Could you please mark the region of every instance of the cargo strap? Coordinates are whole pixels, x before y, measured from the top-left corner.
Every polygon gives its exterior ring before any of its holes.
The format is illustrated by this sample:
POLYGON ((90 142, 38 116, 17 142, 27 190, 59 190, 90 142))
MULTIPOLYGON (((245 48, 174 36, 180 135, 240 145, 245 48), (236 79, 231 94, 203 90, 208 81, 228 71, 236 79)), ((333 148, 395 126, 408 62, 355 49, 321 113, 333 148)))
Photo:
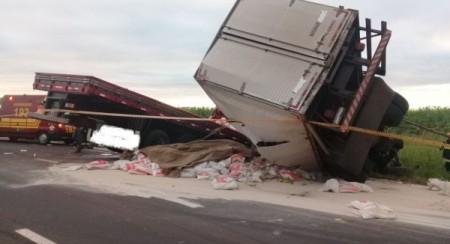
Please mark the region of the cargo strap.
MULTIPOLYGON (((432 146, 440 148, 443 148, 450 149, 450 144, 445 143, 436 141, 419 138, 408 136, 392 133, 373 130, 362 128, 350 126, 345 126, 346 130, 360 133, 365 134, 383 137, 387 138, 398 139, 414 143, 432 146)), ((343 130, 342 126, 328 123, 310 121, 308 123, 324 127, 335 128, 337 128, 343 130)))
POLYGON ((58 109, 43 109, 44 112, 66 113, 92 115, 97 115, 117 117, 144 118, 150 119, 173 120, 198 121, 204 121, 220 123, 220 124, 224 122, 231 123, 251 124, 262 123, 287 123, 292 124, 307 123, 322 127, 333 128, 348 132, 351 131, 359 133, 382 137, 402 140, 414 143, 426 145, 441 148, 450 149, 450 144, 446 143, 403 135, 392 133, 373 130, 351 126, 342 125, 313 121, 304 121, 300 119, 294 120, 260 120, 254 119, 248 120, 226 119, 228 120, 220 119, 198 118, 183 117, 161 116, 127 114, 111 113, 88 111, 81 111, 58 109))

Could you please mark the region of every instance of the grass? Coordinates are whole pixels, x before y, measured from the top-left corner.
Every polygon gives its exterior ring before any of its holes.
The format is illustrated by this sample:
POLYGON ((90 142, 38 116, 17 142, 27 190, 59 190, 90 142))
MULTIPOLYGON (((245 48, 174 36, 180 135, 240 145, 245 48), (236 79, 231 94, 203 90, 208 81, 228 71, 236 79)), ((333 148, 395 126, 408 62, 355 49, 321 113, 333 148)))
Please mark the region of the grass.
POLYGON ((427 178, 437 178, 450 180, 450 173, 446 172, 444 166, 442 155, 442 151, 436 148, 409 143, 406 143, 404 149, 399 152, 399 156, 403 166, 407 167, 413 171, 411 175, 403 179, 409 181, 416 183, 425 183, 427 178))
POLYGON ((181 107, 179 108, 202 117, 207 118, 211 115, 214 110, 214 108, 208 107, 181 107))
MULTIPOLYGON (((399 153, 399 155, 402 165, 412 170, 412 174, 407 176, 399 177, 395 179, 418 183, 425 183, 428 178, 437 178, 450 180, 450 173, 445 171, 442 155, 442 151, 437 148, 408 142, 405 142, 405 147, 399 153)), ((450 108, 436 107, 428 107, 415 110, 410 110, 405 117, 405 120, 415 123, 445 134, 445 133, 450 131, 450 108)), ((409 124, 402 122, 399 127, 389 129, 389 131, 394 133, 431 140, 442 142, 447 139, 441 135, 436 134, 409 124)))

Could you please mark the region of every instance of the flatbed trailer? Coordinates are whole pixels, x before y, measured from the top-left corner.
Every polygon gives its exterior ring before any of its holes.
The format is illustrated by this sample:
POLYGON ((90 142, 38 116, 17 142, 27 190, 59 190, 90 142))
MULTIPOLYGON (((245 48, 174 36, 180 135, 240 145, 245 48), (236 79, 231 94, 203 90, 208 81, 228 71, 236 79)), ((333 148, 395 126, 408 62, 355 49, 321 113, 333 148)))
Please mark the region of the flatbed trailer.
MULTIPOLYGON (((36 73, 33 89, 48 91, 45 109, 56 111, 56 115, 63 118, 57 121, 73 125, 95 129, 102 125, 109 125, 133 130, 139 132, 141 139, 139 147, 143 147, 151 145, 185 142, 209 136, 208 139, 231 139, 250 146, 251 142, 241 133, 213 121, 207 121, 195 120, 201 117, 189 112, 166 104, 154 99, 93 76, 49 73, 36 73), (164 119, 164 117, 179 117, 183 119, 164 119), (109 113, 118 115, 116 116, 104 115, 109 113), (157 116, 159 118, 145 118, 145 117, 157 116), (86 113, 79 113, 81 111, 86 113)), ((37 114, 36 117, 47 116, 37 114)))

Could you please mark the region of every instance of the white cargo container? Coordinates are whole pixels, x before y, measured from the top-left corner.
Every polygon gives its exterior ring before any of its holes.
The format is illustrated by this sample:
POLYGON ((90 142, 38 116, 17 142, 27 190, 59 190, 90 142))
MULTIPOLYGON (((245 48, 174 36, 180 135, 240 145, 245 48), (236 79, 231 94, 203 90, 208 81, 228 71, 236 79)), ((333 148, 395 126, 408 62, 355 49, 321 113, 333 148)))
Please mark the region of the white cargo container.
POLYGON ((358 11, 303 1, 279 0, 239 0, 234 6, 218 33, 195 75, 196 79, 208 95, 228 118, 242 121, 233 125, 249 137, 263 156, 282 165, 299 166, 308 170, 325 169, 343 177, 362 180, 361 173, 363 166, 369 163, 383 167, 392 157, 383 157, 387 150, 395 155, 400 143, 364 135, 311 125, 301 121, 317 121, 347 126, 351 125, 371 129, 380 129, 397 125, 408 109, 408 104, 404 98, 394 92, 375 74, 385 75, 385 50, 391 34, 383 21, 381 30, 372 30, 370 20, 366 18, 366 27, 360 27, 358 11), (377 36, 378 47, 372 52, 372 40, 377 36), (367 52, 363 55, 364 47, 367 52))

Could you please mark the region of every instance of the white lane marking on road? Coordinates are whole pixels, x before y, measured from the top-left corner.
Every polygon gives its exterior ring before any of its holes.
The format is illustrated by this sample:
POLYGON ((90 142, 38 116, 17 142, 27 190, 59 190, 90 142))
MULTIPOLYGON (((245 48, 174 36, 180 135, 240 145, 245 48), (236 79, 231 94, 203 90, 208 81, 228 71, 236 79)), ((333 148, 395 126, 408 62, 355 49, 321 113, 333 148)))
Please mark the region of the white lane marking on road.
POLYGON ((24 228, 25 229, 20 229, 16 230, 17 233, 34 242, 37 244, 56 244, 56 243, 34 232, 28 229, 24 228))
POLYGON ((36 158, 36 160, 40 161, 45 162, 56 164, 60 164, 60 162, 52 160, 44 159, 40 158, 36 158))

